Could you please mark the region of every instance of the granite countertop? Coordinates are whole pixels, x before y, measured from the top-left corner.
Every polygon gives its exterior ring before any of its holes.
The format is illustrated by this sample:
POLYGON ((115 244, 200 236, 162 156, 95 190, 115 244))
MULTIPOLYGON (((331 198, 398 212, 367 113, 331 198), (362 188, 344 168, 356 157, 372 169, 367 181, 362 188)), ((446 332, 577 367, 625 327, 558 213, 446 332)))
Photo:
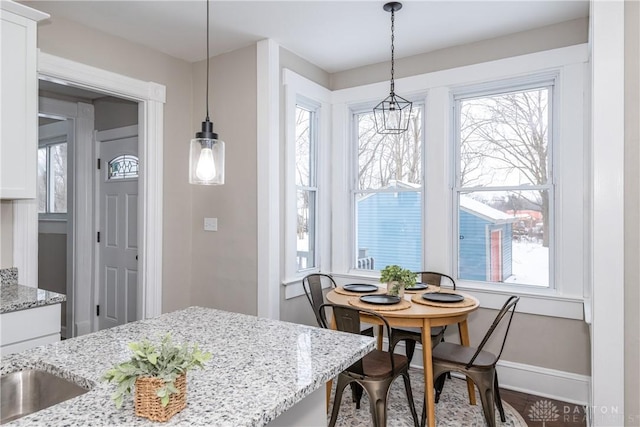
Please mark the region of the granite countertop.
POLYGON ((205 370, 189 370, 187 378, 187 407, 164 424, 178 425, 237 426, 263 426, 310 394, 374 348, 375 342, 373 338, 201 307, 191 307, 186 309, 44 346, 1 358, 0 374, 31 368, 43 369, 71 380, 91 390, 83 395, 14 421, 11 425, 24 426, 37 424, 75 426, 100 425, 149 425, 152 421, 134 416, 133 397, 128 395, 119 411, 109 397, 115 390, 115 385, 100 380, 107 369, 130 358, 129 342, 145 339, 158 341, 169 331, 176 343, 198 343, 201 349, 212 353, 212 358, 205 365, 205 370))
POLYGON ((25 286, 14 283, 2 283, 0 286, 0 313, 7 313, 42 306, 61 303, 66 301, 66 296, 58 293, 37 288, 25 286))

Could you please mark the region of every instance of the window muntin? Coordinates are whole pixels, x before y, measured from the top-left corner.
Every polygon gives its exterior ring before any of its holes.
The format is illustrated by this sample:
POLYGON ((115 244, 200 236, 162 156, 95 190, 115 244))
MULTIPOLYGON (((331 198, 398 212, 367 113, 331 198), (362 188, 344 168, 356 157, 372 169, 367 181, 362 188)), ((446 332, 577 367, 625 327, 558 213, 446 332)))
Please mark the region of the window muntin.
POLYGON ((138 178, 139 160, 137 156, 125 154, 126 155, 121 155, 114 158, 108 162, 107 175, 107 180, 138 178))
POLYGON ((354 186, 352 197, 354 209, 355 257, 352 267, 356 269, 377 271, 390 264, 397 264, 409 269, 420 270, 422 266, 423 188, 422 188, 423 176, 422 155, 423 151, 423 105, 414 104, 409 130, 399 135, 381 135, 376 133, 374 119, 372 111, 356 112, 353 117, 356 139, 356 153, 354 186))
POLYGON ((553 85, 545 84, 538 87, 492 93, 474 97, 460 97, 456 98, 457 134, 457 182, 454 190, 457 203, 458 233, 456 255, 458 278, 464 280, 550 287, 550 251, 553 247, 552 231, 553 221, 553 190, 551 145, 552 129, 551 117, 553 85))
POLYGON ((38 213, 59 213, 63 214, 67 212, 67 142, 48 144, 39 148, 38 153, 37 181, 38 185, 38 213))
POLYGON ((317 183, 316 170, 317 146, 317 133, 316 129, 317 115, 315 109, 297 103, 295 114, 295 165, 296 199, 296 268, 298 272, 317 267, 316 259, 317 247, 316 237, 317 233, 317 183))

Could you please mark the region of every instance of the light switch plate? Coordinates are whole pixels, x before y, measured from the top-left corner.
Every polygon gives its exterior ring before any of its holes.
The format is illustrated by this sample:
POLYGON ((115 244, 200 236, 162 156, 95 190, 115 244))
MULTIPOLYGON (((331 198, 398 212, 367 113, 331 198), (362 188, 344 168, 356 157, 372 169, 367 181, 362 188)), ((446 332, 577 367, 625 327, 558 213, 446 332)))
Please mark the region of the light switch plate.
POLYGON ((207 231, 217 231, 218 229, 218 222, 217 218, 204 218, 204 230, 207 231))

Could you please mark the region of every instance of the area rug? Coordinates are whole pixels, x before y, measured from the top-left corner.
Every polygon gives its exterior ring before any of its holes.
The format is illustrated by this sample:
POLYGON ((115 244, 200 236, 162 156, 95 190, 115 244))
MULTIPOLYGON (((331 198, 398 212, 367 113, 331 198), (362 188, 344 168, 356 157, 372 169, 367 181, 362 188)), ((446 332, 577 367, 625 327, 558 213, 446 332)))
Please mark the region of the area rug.
MULTIPOLYGON (((466 382, 460 379, 453 378, 446 380, 444 388, 439 401, 436 405, 436 427, 483 427, 487 425, 485 420, 478 394, 476 389, 477 405, 471 406, 468 401, 466 382)), ((344 391, 336 426, 357 427, 368 427, 373 425, 370 411, 368 398, 365 391, 362 398, 360 409, 356 409, 355 404, 352 400, 351 390, 349 386, 344 391)), ((398 378, 392 385, 388 400, 387 427, 413 427, 413 421, 407 402, 402 378, 398 378)), ((419 419, 422 412, 424 385, 423 371, 415 369, 410 369, 411 382, 414 400, 419 419)), ((501 423, 497 409, 496 414, 497 425, 508 427, 527 427, 527 424, 517 411, 507 403, 503 402, 507 422, 501 423)), ((336 380, 333 388, 331 400, 333 402, 336 380)), ((331 407, 328 416, 329 420, 331 412, 331 407)))

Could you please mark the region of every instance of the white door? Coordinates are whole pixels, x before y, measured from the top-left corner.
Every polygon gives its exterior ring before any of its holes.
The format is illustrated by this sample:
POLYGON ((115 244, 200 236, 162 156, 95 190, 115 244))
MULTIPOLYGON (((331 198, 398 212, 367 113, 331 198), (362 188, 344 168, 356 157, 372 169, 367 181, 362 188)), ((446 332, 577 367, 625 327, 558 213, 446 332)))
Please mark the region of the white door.
POLYGON ((98 304, 96 308, 99 330, 137 320, 138 269, 137 264, 138 253, 137 228, 138 184, 138 173, 139 169, 137 152, 138 146, 137 127, 130 127, 98 132, 97 137, 99 149, 99 210, 100 214, 99 225, 98 304))

